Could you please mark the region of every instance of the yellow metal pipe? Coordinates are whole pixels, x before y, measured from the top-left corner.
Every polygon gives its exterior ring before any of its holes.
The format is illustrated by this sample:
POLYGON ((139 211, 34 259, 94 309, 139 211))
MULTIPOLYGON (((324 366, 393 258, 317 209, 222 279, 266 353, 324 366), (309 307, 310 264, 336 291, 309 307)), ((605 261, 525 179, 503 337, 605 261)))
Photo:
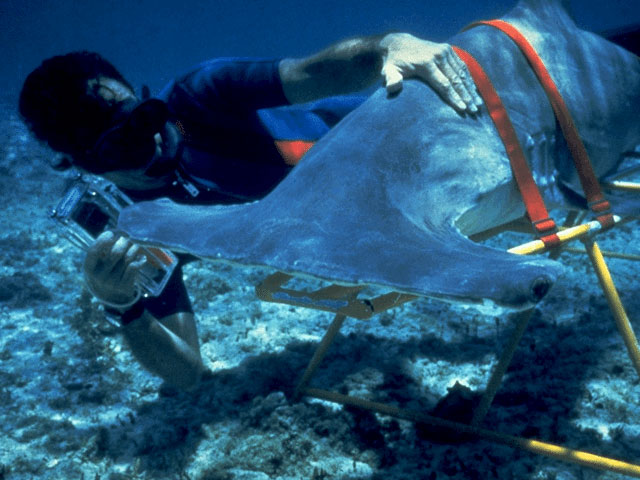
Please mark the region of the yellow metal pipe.
MULTIPOLYGON (((562 229, 556 233, 562 245, 563 244, 573 240, 581 238, 588 234, 596 232, 602 229, 602 225, 596 220, 572 227, 562 229)), ((535 240, 512 248, 507 251, 511 253, 524 255, 540 253, 546 251, 547 248, 542 240, 535 240)), ((613 218, 615 224, 621 222, 621 217, 614 215, 613 218)))
POLYGON ((466 435, 473 436, 497 443, 506 445, 579 465, 613 472, 640 478, 640 465, 630 463, 564 447, 540 441, 516 437, 431 416, 412 410, 403 409, 389 405, 315 388, 306 388, 301 393, 305 395, 326 400, 337 403, 354 406, 387 415, 451 430, 466 435))
POLYGON ((625 191, 632 192, 640 192, 640 183, 625 181, 613 181, 603 185, 607 188, 625 191))
MULTIPOLYGON (((578 226, 572 227, 559 231, 557 234, 561 242, 564 243, 574 239, 579 238, 587 234, 591 230, 595 228, 599 228, 600 224, 596 221, 590 222, 578 226)), ((545 244, 540 240, 535 240, 507 250, 508 252, 522 255, 540 253, 546 250, 545 244)))
POLYGON ((530 440, 516 437, 514 440, 514 446, 532 452, 583 466, 609 471, 638 478, 640 478, 640 465, 633 464, 618 460, 560 446, 535 440, 530 440))
POLYGON ((618 328, 627 348, 629 355, 634 366, 640 376, 640 352, 635 334, 628 318, 601 251, 596 242, 586 239, 583 242, 604 293, 606 297, 618 328))

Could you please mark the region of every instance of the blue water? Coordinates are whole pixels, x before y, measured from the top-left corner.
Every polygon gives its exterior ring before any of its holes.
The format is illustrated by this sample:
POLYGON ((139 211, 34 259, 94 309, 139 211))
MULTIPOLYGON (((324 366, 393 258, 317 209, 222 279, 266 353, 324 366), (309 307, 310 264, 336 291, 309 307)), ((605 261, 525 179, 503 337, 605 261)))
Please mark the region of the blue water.
MULTIPOLYGON (((499 16, 516 3, 512 0, 477 1, 421 0, 369 1, 339 0, 243 0, 174 1, 150 0, 0 0, 0 87, 2 92, 16 94, 25 76, 46 57, 79 49, 95 50, 106 56, 136 85, 147 83, 155 93, 173 77, 201 60, 215 56, 298 56, 307 54, 345 37, 402 30, 433 40, 446 39, 472 20, 499 16)), ((606 2, 594 0, 572 0, 572 9, 578 25, 589 30, 600 31, 640 22, 640 0, 610 0, 606 2)))

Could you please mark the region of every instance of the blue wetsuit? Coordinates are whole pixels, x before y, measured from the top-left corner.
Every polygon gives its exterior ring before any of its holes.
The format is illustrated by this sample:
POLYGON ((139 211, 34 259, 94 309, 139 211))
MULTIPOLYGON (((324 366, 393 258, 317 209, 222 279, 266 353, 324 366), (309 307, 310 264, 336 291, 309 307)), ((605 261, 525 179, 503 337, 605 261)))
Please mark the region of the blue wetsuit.
POLYGON ((284 94, 278 71, 279 60, 223 58, 206 61, 190 72, 174 80, 161 91, 159 98, 165 101, 184 138, 179 173, 200 191, 195 197, 182 187, 146 192, 144 196, 131 192, 137 200, 167 196, 179 202, 196 203, 234 203, 258 199, 267 194, 285 177, 292 167, 285 162, 275 143, 276 140, 295 140, 316 141, 325 134, 348 113, 363 102, 365 96, 339 96, 299 105, 290 105, 284 94))
MULTIPOLYGON (((261 198, 274 188, 292 168, 284 160, 274 141, 279 140, 317 141, 345 116, 364 101, 365 96, 339 96, 299 105, 290 105, 284 94, 278 71, 278 60, 235 59, 224 58, 204 62, 192 71, 175 80, 165 87, 158 97, 166 102, 174 120, 183 134, 183 153, 180 160, 179 172, 189 184, 196 186, 199 192, 195 197, 179 182, 158 190, 143 192, 127 192, 136 200, 168 197, 178 202, 207 204, 233 203, 261 198)), ((193 311, 178 268, 160 297, 145 299, 145 307, 158 318, 178 312, 193 311)))

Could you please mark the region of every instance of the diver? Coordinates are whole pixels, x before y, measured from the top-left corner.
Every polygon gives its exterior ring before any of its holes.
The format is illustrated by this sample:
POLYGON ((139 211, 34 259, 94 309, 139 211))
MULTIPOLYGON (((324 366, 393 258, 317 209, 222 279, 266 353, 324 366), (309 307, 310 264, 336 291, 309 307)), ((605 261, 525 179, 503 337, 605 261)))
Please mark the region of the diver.
MULTIPOLYGON (((55 150, 69 155, 68 163, 114 182, 135 201, 167 197, 182 203, 213 204, 239 203, 262 198, 280 182, 318 139, 367 98, 353 93, 362 91, 382 79, 390 96, 400 94, 403 78, 416 78, 429 84, 447 104, 463 115, 476 113, 481 102, 467 69, 449 45, 429 42, 401 32, 382 36, 347 39, 306 58, 262 59, 228 58, 209 60, 169 84, 157 98, 151 98, 146 87, 140 97, 116 68, 97 53, 76 52, 47 59, 26 78, 20 95, 19 110, 31 132, 55 150)), ((204 370, 193 311, 179 266, 160 297, 136 299, 133 283, 136 273, 147 260, 130 240, 109 230, 101 234, 87 253, 83 269, 90 291, 107 305, 106 311, 118 318, 125 338, 138 362, 171 385, 185 390, 195 386, 204 370)))

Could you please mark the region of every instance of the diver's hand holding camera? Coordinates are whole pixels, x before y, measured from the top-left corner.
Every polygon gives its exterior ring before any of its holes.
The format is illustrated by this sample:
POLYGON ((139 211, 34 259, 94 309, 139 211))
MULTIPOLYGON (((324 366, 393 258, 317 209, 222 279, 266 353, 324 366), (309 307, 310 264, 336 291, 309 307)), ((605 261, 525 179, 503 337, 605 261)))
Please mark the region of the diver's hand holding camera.
POLYGON ((106 306, 121 312, 129 309, 143 296, 157 296, 162 292, 178 262, 177 257, 170 251, 150 245, 144 246, 137 245, 125 236, 117 232, 117 220, 121 209, 132 204, 131 200, 112 183, 99 177, 80 175, 72 181, 69 187, 55 208, 51 212, 51 216, 64 227, 64 232, 73 243, 88 252, 84 263, 84 272, 87 285, 92 294, 106 306))
POLYGON ((91 292, 105 304, 125 309, 135 303, 141 296, 140 290, 136 283, 136 279, 148 261, 141 248, 125 237, 114 234, 112 231, 106 231, 98 236, 94 244, 88 249, 83 268, 87 285, 91 292))

